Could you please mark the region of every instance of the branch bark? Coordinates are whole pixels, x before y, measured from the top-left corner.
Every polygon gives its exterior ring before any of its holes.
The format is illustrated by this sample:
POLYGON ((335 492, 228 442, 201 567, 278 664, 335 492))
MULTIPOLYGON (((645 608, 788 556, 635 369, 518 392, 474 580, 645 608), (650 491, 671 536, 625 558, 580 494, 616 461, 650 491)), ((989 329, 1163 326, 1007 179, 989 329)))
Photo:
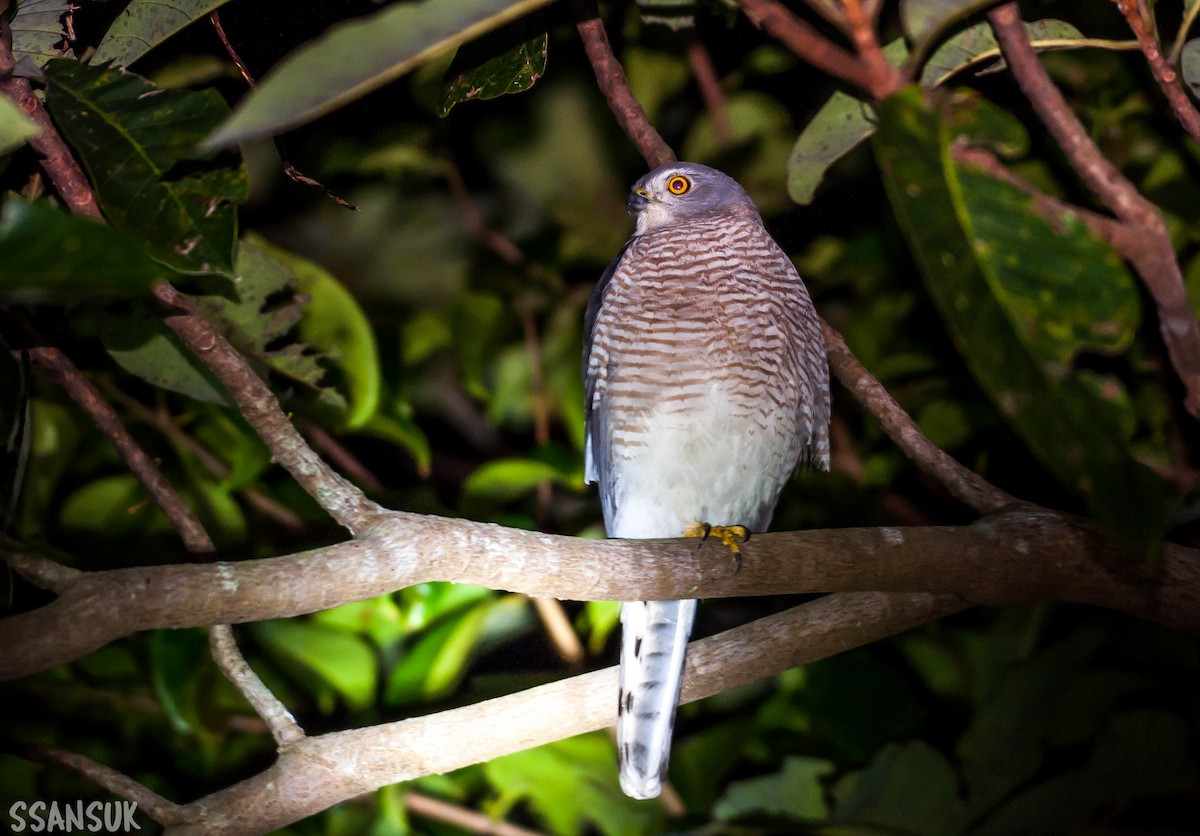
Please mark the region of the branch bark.
POLYGON ((271 451, 273 460, 282 465, 303 488, 338 522, 354 534, 361 534, 382 509, 366 498, 358 488, 334 471, 313 451, 283 412, 273 392, 258 376, 242 356, 205 318, 195 311, 185 296, 164 281, 155 287, 153 293, 165 323, 198 358, 208 366, 229 391, 240 411, 271 451))
POLYGON ((1172 363, 1186 391, 1185 406, 1193 417, 1200 418, 1200 325, 1192 311, 1168 231, 1159 209, 1144 197, 1099 150, 1041 64, 1029 42, 1015 1, 989 10, 988 19, 1019 86, 1082 180, 1119 219, 1137 231, 1142 245, 1126 254, 1158 307, 1161 333, 1172 363))
POLYGON ((1047 511, 1019 509, 994 515, 968 526, 819 530, 758 535, 743 547, 743 565, 738 573, 720 545, 698 548, 693 540, 597 541, 504 528, 496 525, 394 512, 380 519, 366 537, 290 556, 234 563, 140 567, 81 574, 62 580, 58 599, 38 609, 0 620, 0 679, 14 678, 74 660, 114 640, 145 629, 245 622, 309 613, 429 581, 470 583, 537 596, 577 600, 705 598, 865 590, 954 594, 974 603, 996 605, 1033 601, 1064 601, 1102 606, 1200 635, 1200 552, 1170 544, 1155 571, 1077 519, 1047 511))
POLYGON ((594 0, 571 0, 577 28, 589 60, 594 70, 598 85, 621 128, 633 142, 651 169, 677 160, 676 155, 649 122, 643 109, 630 90, 623 68, 615 56, 594 0))
MULTIPOLYGON (((168 829, 167 836, 195 836, 218 833, 239 836, 268 832, 381 786, 454 769, 610 725, 615 714, 617 668, 609 668, 469 706, 378 726, 310 737, 283 753, 275 764, 261 774, 182 807, 190 823, 168 829), (446 746, 448 739, 464 745, 446 746)), ((945 596, 860 593, 827 597, 689 645, 681 702, 690 702, 897 633, 961 609, 964 602, 945 596)))

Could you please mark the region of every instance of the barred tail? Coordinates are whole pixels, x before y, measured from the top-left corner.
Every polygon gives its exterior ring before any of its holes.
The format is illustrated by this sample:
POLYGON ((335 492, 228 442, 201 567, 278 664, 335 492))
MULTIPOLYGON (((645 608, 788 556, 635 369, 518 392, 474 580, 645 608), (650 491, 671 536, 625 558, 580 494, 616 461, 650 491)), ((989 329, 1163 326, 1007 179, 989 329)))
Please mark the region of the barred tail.
POLYGON ((622 645, 620 665, 617 734, 620 781, 623 791, 633 798, 645 799, 659 796, 666 775, 676 708, 678 703, 686 650, 696 611, 697 600, 626 602, 621 607, 622 645))

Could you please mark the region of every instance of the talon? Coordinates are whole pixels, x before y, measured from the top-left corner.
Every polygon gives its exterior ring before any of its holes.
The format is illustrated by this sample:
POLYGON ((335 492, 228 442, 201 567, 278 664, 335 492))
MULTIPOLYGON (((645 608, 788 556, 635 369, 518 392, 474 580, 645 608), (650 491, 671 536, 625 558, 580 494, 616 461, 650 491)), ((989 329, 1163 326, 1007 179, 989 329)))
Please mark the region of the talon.
POLYGON ((707 523, 697 522, 685 529, 683 536, 700 538, 702 545, 711 536, 715 535, 731 552, 735 563, 734 573, 739 573, 742 565, 741 545, 750 539, 750 531, 745 525, 719 526, 713 526, 707 523))

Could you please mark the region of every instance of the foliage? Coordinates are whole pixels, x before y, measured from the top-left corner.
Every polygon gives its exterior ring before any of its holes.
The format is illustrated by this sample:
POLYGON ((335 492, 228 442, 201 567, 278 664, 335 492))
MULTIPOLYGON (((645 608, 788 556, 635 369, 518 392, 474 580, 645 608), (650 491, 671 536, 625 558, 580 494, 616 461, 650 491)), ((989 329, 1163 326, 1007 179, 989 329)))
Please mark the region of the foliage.
MULTIPOLYGON (((15 55, 40 73, 50 115, 86 170, 109 226, 69 215, 38 178, 29 119, 0 95, 0 302, 54 340, 98 385, 204 522, 225 560, 269 556, 324 544, 341 535, 279 471, 220 385, 145 304, 146 289, 164 277, 178 284, 269 382, 292 418, 389 507, 597 537, 599 504, 582 482, 581 318, 591 285, 629 233, 623 195, 643 168, 603 105, 565 13, 541 0, 424 0, 418 3, 140 2, 86 5, 69 13, 75 38, 62 50, 64 2, 23 0, 12 20, 15 55), (224 28, 262 84, 246 93, 207 20, 218 7, 224 28), (356 205, 355 213, 282 173, 278 157, 356 205)), ((631 87, 673 146, 742 180, 804 275, 819 309, 934 442, 1011 494, 1092 517, 1140 548, 1151 568, 1165 538, 1195 544, 1197 434, 1183 411, 1148 298, 1123 262, 1076 217, 1046 218, 1025 193, 953 157, 964 136, 1049 194, 1084 200, 1077 181, 1003 73, 977 2, 904 0, 884 16, 888 58, 918 81, 877 106, 807 67, 721 3, 638 2, 619 38, 631 87), (693 36, 708 47, 720 75, 731 136, 706 107, 687 55, 693 36)), ((1200 818, 1196 712, 1200 658, 1196 641, 1100 612, 1055 605, 971 613, 681 708, 671 774, 683 819, 619 794, 611 739, 589 734, 364 797, 289 828, 292 833, 458 833, 403 806, 416 792, 552 832, 621 834, 671 829, 1004 834, 1190 827, 1200 818)), ((430 583, 305 617, 237 628, 250 663, 310 732, 362 726, 480 700, 565 675, 566 669, 528 599, 483 588, 430 583)), ((211 661, 201 631, 144 632, 61 668, 4 686, 16 710, 2 737, 79 750, 182 802, 228 785, 268 762, 273 746, 211 661)), ((185 559, 168 523, 92 424, 54 385, 34 381, 6 349, 1 377, 9 535, 67 553, 70 565, 90 570, 185 559)), ((1163 209, 1196 299, 1200 299, 1200 199, 1196 149, 1170 121, 1141 54, 1117 49, 1123 22, 1109 6, 1058 4, 1024 11, 1047 64, 1110 158, 1163 209)), ((835 471, 793 479, 776 513, 775 528, 955 523, 965 518, 838 389, 835 471)), ((0 801, 100 796, 82 780, 0 753, 0 801)), ((615 607, 566 603, 592 668, 615 662, 615 607)), ((699 634, 778 607, 770 600, 705 604, 699 634)), ((16 612, 45 599, 11 576, 5 597, 16 612)), ((1195 39, 1182 48, 1181 73, 1196 90, 1200 53, 1195 39)), ((3 339, 24 345, 16 318, 4 316, 3 339)))

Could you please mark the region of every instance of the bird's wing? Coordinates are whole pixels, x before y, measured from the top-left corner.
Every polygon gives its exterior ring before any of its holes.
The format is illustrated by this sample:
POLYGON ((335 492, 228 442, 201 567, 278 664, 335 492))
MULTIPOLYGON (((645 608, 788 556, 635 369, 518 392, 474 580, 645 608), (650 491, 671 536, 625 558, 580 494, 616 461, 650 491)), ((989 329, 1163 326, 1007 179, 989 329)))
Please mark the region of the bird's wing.
POLYGON ((582 368, 585 391, 585 483, 601 482, 600 464, 605 459, 593 445, 603 442, 601 433, 597 429, 598 418, 596 408, 602 382, 598 365, 592 362, 593 346, 596 326, 608 287, 621 262, 633 242, 632 238, 607 266, 592 292, 585 311, 582 368))

